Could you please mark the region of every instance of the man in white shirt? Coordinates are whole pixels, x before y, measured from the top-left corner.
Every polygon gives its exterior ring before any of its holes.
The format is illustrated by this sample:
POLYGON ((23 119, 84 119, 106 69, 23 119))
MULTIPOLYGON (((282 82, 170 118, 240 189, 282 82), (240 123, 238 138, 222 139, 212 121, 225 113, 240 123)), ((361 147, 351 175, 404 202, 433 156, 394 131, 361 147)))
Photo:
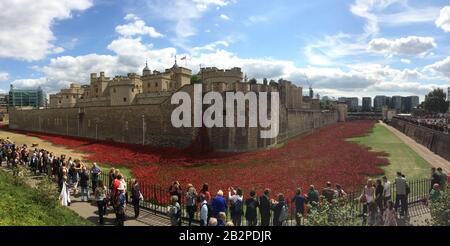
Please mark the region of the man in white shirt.
POLYGON ((386 176, 385 176, 382 178, 383 182, 383 201, 383 206, 386 207, 388 202, 391 201, 391 182, 389 181, 388 180, 386 176))

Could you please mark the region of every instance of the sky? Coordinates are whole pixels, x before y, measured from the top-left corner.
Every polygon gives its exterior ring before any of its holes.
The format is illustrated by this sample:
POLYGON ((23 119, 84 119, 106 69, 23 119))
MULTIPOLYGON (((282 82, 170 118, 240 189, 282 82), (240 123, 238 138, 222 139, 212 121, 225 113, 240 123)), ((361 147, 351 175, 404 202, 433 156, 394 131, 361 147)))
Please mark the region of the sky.
POLYGON ((131 72, 141 73, 146 61, 151 70, 162 70, 173 65, 177 56, 179 65, 191 68, 195 74, 200 67, 215 66, 223 69, 241 66, 248 78, 255 78, 260 82, 265 78, 277 80, 283 78, 305 88, 311 83, 316 93, 329 97, 351 96, 357 97, 383 95, 418 95, 423 99, 425 94, 434 88, 446 88, 450 86, 450 2, 441 0, 426 1, 420 0, 317 0, 313 1, 285 0, 52 0, 45 1, 27 0, 1 0, 0 5, 0 92, 7 92, 11 83, 17 88, 35 88, 40 86, 48 93, 54 93, 72 83, 88 84, 90 73, 104 71, 107 76, 124 75, 131 72))

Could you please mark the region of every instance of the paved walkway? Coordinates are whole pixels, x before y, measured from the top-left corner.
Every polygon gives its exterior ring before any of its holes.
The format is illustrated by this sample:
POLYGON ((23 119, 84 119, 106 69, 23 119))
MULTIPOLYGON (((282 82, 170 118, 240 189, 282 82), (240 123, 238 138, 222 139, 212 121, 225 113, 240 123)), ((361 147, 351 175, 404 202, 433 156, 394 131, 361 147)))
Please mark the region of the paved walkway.
MULTIPOLYGON (((131 204, 127 205, 125 226, 169 226, 170 222, 167 216, 155 214, 153 212, 141 208, 140 212, 140 216, 136 219, 134 217, 134 208, 131 204)), ((67 207, 78 214, 82 217, 90 221, 96 225, 100 225, 98 222, 98 216, 96 204, 89 202, 82 202, 79 195, 71 196, 71 205, 67 207)), ((115 219, 115 215, 112 207, 108 207, 107 213, 104 217, 105 226, 113 226, 115 219)), ((36 187, 38 182, 45 176, 31 176, 27 177, 26 183, 32 187, 36 187)), ((7 172, 11 172, 11 170, 7 168, 2 164, 0 168, 7 172)), ((93 198, 91 195, 91 199, 93 198)))
POLYGON ((450 173, 450 162, 438 155, 434 153, 424 146, 416 142, 411 138, 405 135, 405 134, 391 126, 388 125, 382 122, 379 123, 389 130, 395 135, 401 139, 404 143, 413 149, 413 150, 434 167, 438 168, 439 167, 443 168, 444 173, 450 173))

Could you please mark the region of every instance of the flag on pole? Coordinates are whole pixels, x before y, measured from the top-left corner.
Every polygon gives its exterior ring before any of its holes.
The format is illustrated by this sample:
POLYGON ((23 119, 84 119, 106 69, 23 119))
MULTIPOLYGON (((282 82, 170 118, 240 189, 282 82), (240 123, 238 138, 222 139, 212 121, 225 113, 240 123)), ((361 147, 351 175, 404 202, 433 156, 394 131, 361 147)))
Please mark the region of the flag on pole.
POLYGON ((187 68, 187 56, 185 56, 180 59, 185 61, 185 65, 187 68))

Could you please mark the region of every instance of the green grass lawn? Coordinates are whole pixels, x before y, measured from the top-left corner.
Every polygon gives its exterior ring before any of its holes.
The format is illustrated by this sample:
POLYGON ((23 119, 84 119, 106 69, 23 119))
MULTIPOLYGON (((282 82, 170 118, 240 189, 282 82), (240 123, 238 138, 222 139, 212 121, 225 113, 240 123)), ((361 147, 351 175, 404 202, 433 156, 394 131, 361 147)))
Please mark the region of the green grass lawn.
POLYGON ((10 174, 0 170, 0 226, 68 226, 89 225, 93 225, 92 223, 82 218, 72 211, 64 207, 58 205, 53 207, 47 204, 43 204, 42 199, 39 199, 39 195, 37 190, 26 185, 13 185, 13 179, 10 174))
POLYGON ((430 164, 421 157, 413 150, 381 124, 376 124, 373 130, 373 132, 366 136, 350 139, 350 141, 354 141, 366 146, 375 151, 381 151, 389 154, 390 165, 382 167, 385 171, 386 176, 391 180, 396 177, 396 172, 400 171, 406 175, 409 180, 428 178, 431 166, 430 164))

